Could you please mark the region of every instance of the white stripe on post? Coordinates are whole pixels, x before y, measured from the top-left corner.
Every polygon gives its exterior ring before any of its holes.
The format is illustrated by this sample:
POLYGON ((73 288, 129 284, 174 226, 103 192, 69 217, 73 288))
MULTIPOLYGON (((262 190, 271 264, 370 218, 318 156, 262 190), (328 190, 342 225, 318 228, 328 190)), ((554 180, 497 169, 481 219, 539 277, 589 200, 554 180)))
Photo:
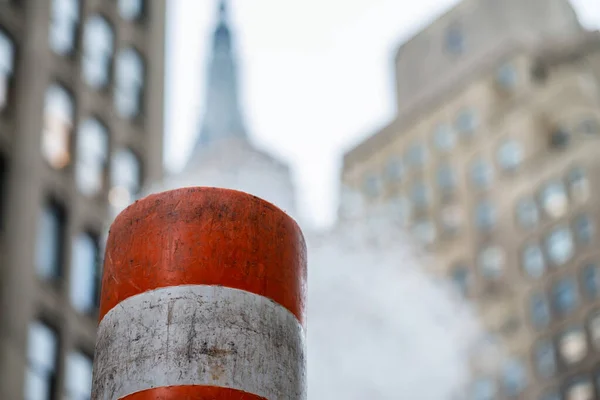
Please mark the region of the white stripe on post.
POLYGON ((284 307, 265 297, 241 290, 218 286, 190 285, 162 288, 142 293, 126 299, 106 314, 99 326, 96 350, 96 364, 99 368, 94 373, 94 387, 99 388, 96 399, 111 400, 156 387, 186 385, 203 385, 225 387, 255 394, 271 400, 306 400, 306 377, 304 373, 305 349, 303 328, 295 316, 284 307))

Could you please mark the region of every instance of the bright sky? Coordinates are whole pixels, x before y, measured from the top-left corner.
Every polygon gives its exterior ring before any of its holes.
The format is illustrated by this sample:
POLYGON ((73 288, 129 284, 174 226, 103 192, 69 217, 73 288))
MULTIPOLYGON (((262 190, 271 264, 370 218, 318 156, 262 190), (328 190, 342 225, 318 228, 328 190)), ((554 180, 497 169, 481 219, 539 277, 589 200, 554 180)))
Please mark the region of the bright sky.
MULTIPOLYGON (((320 226, 332 223, 336 213, 340 157, 345 150, 372 133, 393 115, 393 92, 392 56, 398 45, 459 0, 307 0, 294 2, 277 0, 228 0, 237 49, 243 107, 249 131, 256 143, 278 155, 292 166, 298 193, 301 213, 320 226)), ((178 170, 186 160, 197 133, 203 107, 207 57, 216 13, 214 0, 170 0, 168 19, 167 69, 166 162, 168 170, 178 170)), ((600 0, 572 0, 585 26, 600 28, 600 0)))

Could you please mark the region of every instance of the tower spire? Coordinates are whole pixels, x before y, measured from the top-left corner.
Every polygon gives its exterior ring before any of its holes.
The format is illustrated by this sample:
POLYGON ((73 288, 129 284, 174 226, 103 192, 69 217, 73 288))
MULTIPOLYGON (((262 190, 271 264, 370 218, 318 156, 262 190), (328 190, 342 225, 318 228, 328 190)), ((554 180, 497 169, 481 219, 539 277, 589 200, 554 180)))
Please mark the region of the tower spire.
POLYGON ((225 139, 237 139, 247 140, 246 129, 242 117, 238 91, 237 72, 235 62, 235 55, 232 45, 232 37, 228 21, 228 10, 226 0, 218 0, 216 28, 212 40, 212 53, 209 61, 207 82, 205 96, 205 108, 199 134, 192 157, 196 157, 197 153, 225 139))

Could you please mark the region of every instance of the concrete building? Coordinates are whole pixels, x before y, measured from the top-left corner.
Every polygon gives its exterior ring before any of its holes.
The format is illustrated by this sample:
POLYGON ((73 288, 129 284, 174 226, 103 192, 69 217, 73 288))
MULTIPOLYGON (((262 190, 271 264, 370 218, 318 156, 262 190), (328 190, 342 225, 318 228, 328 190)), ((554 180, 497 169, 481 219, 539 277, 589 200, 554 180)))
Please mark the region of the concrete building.
POLYGON ((94 351, 100 252, 104 225, 112 206, 118 208, 129 202, 146 182, 158 179, 162 171, 165 2, 136 0, 62 0, 32 1, 2 0, 0 6, 0 180, 2 199, 0 252, 0 398, 10 400, 86 399, 90 397, 91 359, 94 351))
POLYGON ((369 217, 372 211, 385 209, 400 219, 437 261, 431 272, 454 280, 461 291, 478 306, 483 323, 508 352, 497 375, 480 375, 480 366, 473 362, 474 383, 467 397, 474 400, 512 398, 542 400, 592 400, 600 397, 600 238, 597 229, 600 213, 600 158, 600 33, 582 31, 567 0, 514 1, 466 0, 402 46, 396 59, 398 112, 394 120, 344 155, 340 218, 369 217))
POLYGON ((169 175, 149 188, 149 192, 154 192, 189 186, 206 186, 230 188, 253 194, 274 204, 293 217, 297 218, 295 192, 289 167, 282 161, 257 146, 252 140, 245 122, 240 101, 235 44, 229 21, 226 2, 222 0, 218 3, 217 23, 212 39, 212 50, 209 61, 204 110, 196 143, 187 164, 181 172, 169 175))

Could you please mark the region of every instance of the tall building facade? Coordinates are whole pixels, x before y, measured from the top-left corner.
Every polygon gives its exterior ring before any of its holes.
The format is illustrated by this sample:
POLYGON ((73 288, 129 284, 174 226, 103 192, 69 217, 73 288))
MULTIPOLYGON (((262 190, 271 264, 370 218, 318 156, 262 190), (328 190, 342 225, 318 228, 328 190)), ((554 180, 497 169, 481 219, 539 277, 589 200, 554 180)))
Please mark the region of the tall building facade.
POLYGON ((245 122, 240 100, 237 67, 237 60, 232 31, 230 27, 227 3, 223 0, 218 2, 217 24, 212 37, 212 44, 208 67, 208 72, 205 97, 205 108, 201 116, 201 124, 195 145, 187 164, 181 172, 167 176, 150 187, 149 191, 154 192, 188 186, 205 186, 222 187, 239 190, 258 196, 276 205, 293 217, 297 217, 296 212, 295 192, 289 167, 282 161, 257 146, 252 140, 245 122))
POLYGON ((483 367, 473 362, 474 383, 464 398, 482 400, 511 398, 541 400, 592 400, 600 397, 600 259, 599 246, 600 196, 600 32, 583 32, 567 0, 511 1, 465 0, 401 47, 396 58, 398 112, 393 121, 344 155, 340 218, 368 217, 382 208, 402 220, 408 230, 435 258, 430 272, 453 280, 460 291, 477 305, 483 325, 507 352, 497 373, 485 375, 483 367))
POLYGON ((0 4, 0 183, 1 199, 0 274, 0 398, 10 400, 86 399, 90 397, 91 365, 95 341, 100 260, 105 222, 111 212, 129 202, 146 182, 158 179, 162 172, 163 101, 165 2, 144 0, 2 0, 0 4))

